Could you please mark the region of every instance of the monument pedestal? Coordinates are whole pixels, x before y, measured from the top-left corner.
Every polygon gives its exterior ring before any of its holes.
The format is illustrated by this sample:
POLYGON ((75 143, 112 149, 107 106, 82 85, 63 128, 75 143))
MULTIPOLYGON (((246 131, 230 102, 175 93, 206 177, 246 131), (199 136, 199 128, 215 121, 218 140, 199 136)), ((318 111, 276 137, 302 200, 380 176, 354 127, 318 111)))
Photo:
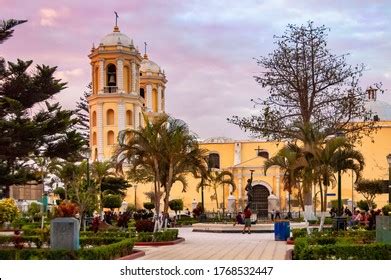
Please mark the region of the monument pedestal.
POLYGON ((51 249, 79 250, 80 246, 79 237, 79 232, 80 226, 79 222, 76 218, 70 217, 65 217, 63 218, 57 218, 51 221, 50 235, 51 249))

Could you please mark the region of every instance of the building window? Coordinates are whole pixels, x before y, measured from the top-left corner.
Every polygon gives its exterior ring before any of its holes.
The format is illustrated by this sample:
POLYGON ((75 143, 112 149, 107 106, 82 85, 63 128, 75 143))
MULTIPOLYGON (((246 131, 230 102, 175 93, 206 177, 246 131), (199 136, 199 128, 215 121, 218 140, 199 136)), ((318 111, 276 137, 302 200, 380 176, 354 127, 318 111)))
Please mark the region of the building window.
POLYGON ((125 92, 128 93, 130 92, 129 87, 130 89, 130 71, 128 66, 124 66, 123 74, 123 78, 124 88, 125 92))
POLYGON ((133 115, 131 110, 127 110, 126 113, 126 125, 133 125, 133 120, 132 122, 133 115))
POLYGON ((108 110, 107 111, 107 115, 106 113, 107 119, 107 125, 114 125, 114 110, 110 109, 108 110))
POLYGON ((107 139, 107 144, 110 145, 114 145, 114 132, 110 130, 109 132, 108 130, 107 139))
POLYGON ((211 168, 220 169, 220 158, 219 154, 215 153, 211 153, 210 155, 209 153, 208 160, 208 168, 211 169, 211 168))
POLYGON ((94 156, 93 160, 96 161, 97 161, 98 157, 98 150, 99 149, 95 148, 94 156))
POLYGON ((153 89, 152 92, 152 111, 154 112, 158 112, 158 94, 156 89, 153 89))
POLYGON ((95 67, 94 74, 94 76, 93 91, 95 95, 98 91, 99 89, 99 67, 95 67))
POLYGON ((140 96, 143 98, 145 98, 145 92, 144 88, 140 88, 140 96))
POLYGON ((264 150, 261 150, 257 152, 257 156, 262 157, 266 159, 269 159, 269 154, 268 152, 264 150))
POLYGON ((97 118, 96 111, 93 111, 92 114, 92 126, 95 127, 96 125, 97 118))
POLYGON ((92 139, 92 145, 97 145, 97 137, 96 132, 93 132, 92 139))

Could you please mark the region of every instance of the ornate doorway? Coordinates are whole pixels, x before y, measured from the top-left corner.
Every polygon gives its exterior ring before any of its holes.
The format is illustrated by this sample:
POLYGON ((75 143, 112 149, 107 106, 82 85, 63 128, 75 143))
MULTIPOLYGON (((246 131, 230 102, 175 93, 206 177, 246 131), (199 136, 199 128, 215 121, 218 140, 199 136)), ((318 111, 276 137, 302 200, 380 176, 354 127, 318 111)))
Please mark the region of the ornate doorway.
POLYGON ((251 210, 255 213, 257 214, 257 218, 267 218, 268 216, 268 197, 270 194, 268 188, 263 185, 259 184, 253 186, 253 201, 251 206, 251 210))

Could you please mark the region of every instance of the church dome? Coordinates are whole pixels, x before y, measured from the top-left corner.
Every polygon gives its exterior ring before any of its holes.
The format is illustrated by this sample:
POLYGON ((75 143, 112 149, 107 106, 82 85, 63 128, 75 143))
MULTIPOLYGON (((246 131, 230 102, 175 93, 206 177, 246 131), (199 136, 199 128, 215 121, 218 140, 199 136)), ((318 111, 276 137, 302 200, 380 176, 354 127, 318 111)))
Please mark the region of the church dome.
POLYGON ((148 57, 144 56, 144 58, 141 62, 140 69, 141 72, 148 72, 157 73, 157 74, 161 72, 161 70, 159 66, 154 62, 148 59, 148 57))
POLYGON ((377 115, 380 121, 391 121, 391 104, 388 103, 383 101, 377 100, 370 100, 366 102, 366 108, 372 112, 373 116, 377 115))
POLYGON ((125 46, 128 46, 132 44, 132 40, 126 35, 120 32, 118 27, 115 27, 113 32, 108 34, 102 38, 101 42, 99 43, 107 46, 121 44, 125 46))

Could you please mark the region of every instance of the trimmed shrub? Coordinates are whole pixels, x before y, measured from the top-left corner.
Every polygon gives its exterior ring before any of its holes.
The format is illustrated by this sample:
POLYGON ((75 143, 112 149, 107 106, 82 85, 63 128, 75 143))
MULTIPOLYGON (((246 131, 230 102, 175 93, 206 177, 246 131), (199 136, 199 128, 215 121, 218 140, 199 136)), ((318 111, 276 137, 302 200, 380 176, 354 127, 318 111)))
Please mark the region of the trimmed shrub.
POLYGON ((169 229, 165 231, 156 232, 152 233, 146 232, 142 232, 138 233, 137 240, 137 242, 155 242, 172 241, 176 240, 178 237, 178 230, 176 229, 169 229))
POLYGON ((169 206, 171 210, 175 211, 176 214, 178 211, 182 211, 183 209, 183 200, 181 199, 174 199, 170 201, 169 202, 169 206))
POLYGON ((8 199, 4 199, 0 200, 0 225, 4 223, 5 222, 11 222, 18 217, 19 213, 19 211, 16 205, 14 200, 10 198, 6 198, 8 199))
POLYGON ((336 244, 320 246, 318 245, 307 245, 305 238, 300 238, 295 241, 294 254, 294 259, 305 260, 334 260, 338 259, 347 260, 387 260, 391 259, 391 244, 374 243, 372 244, 336 244))
POLYGON ((150 211, 155 208, 155 207, 154 203, 150 202, 144 202, 143 204, 144 208, 150 211))
POLYGON ((138 220, 135 225, 137 233, 138 232, 153 232, 154 230, 154 222, 147 220, 138 220))
POLYGON ((0 259, 5 260, 72 260, 76 259, 83 260, 110 260, 114 259, 131 254, 133 249, 134 243, 134 239, 124 239, 124 240, 111 244, 85 249, 81 249, 77 251, 61 250, 39 249, 24 249, 20 250, 14 249, 4 249, 0 250, 0 259))
POLYGON ((109 208, 113 211, 114 208, 120 208, 122 204, 122 199, 120 195, 108 194, 104 196, 103 195, 102 202, 103 207, 108 208, 109 208))
POLYGON ((390 204, 383 206, 382 210, 383 214, 383 215, 387 216, 391 215, 391 204, 390 204))

